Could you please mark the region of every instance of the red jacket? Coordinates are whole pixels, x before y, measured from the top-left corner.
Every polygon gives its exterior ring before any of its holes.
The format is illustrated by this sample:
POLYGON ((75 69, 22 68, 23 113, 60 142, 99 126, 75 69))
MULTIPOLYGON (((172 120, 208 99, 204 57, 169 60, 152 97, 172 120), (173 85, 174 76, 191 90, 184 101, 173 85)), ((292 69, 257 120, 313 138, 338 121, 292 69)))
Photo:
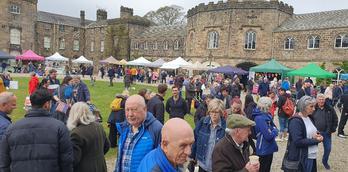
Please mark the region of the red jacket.
POLYGON ((30 95, 37 89, 39 84, 39 80, 38 77, 34 76, 32 77, 31 78, 29 82, 29 95, 30 95))

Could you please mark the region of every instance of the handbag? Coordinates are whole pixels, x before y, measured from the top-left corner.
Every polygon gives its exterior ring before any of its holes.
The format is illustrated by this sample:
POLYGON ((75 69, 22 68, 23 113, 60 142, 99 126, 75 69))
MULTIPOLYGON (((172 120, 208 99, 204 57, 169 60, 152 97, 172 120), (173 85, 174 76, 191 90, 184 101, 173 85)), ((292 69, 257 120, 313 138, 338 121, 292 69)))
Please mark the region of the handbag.
POLYGON ((290 142, 290 137, 289 135, 289 139, 287 143, 287 149, 286 149, 284 157, 283 157, 281 169, 285 171, 300 171, 300 166, 301 160, 302 150, 301 148, 299 154, 300 156, 298 160, 289 160, 288 158, 288 154, 289 150, 288 150, 290 142))
POLYGON ((69 108, 69 105, 63 102, 60 102, 57 104, 56 111, 59 112, 66 114, 69 108))

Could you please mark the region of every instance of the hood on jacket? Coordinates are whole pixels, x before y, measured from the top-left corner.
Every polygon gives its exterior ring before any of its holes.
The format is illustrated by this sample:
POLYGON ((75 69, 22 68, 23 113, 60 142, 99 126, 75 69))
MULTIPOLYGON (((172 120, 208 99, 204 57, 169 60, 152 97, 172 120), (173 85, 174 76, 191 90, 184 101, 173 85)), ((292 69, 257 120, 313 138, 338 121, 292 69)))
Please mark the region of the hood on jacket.
POLYGON ((270 114, 271 113, 267 113, 261 112, 259 108, 257 107, 253 109, 253 111, 252 115, 254 119, 258 116, 262 116, 262 114, 264 118, 269 118, 269 120, 272 120, 272 118, 270 114))
MULTIPOLYGON (((146 128, 151 125, 151 124, 157 120, 153 115, 151 112, 147 112, 146 117, 143 123, 144 124, 144 128, 146 128)), ((120 123, 121 132, 122 131, 124 131, 124 129, 130 126, 130 125, 126 119, 124 122, 120 123)))

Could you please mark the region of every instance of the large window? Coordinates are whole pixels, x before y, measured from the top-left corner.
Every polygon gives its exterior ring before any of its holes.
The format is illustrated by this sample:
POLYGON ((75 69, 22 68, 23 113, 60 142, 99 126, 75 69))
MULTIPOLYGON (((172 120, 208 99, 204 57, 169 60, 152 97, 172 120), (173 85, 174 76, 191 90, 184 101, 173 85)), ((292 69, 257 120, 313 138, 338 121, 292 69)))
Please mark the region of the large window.
POLYGON ((178 50, 180 46, 179 42, 180 41, 176 40, 174 42, 174 50, 178 50))
POLYGON ((308 39, 308 49, 317 49, 319 48, 320 40, 319 36, 310 36, 308 39))
POLYGON ((289 37, 285 39, 284 45, 284 49, 287 50, 293 50, 294 48, 294 39, 291 37, 289 37))
POLYGON ((59 38, 59 49, 64 50, 65 48, 65 39, 63 38, 59 38))
POLYGON ((44 48, 47 49, 51 48, 51 38, 49 37, 44 37, 44 48))
POLYGON ((21 39, 21 31, 18 29, 10 29, 10 44, 19 45, 20 45, 21 39))
POLYGON ((209 49, 213 49, 218 48, 219 44, 219 35, 217 31, 211 31, 213 32, 209 32, 208 35, 208 47, 209 49))
POLYGON ((17 5, 11 4, 9 8, 10 13, 16 14, 20 14, 20 7, 17 5))
POLYGON ((139 49, 139 44, 140 43, 136 42, 134 44, 134 49, 139 49))
POLYGON ((63 25, 59 25, 59 30, 60 32, 64 32, 65 30, 65 26, 63 25))
POLYGON ((144 49, 147 50, 148 48, 148 42, 146 40, 144 43, 144 49))
POLYGON ((79 51, 79 40, 74 40, 73 43, 73 50, 75 51, 79 51))
POLYGON ((153 45, 153 49, 156 50, 158 49, 158 42, 156 41, 154 41, 153 45))
POLYGON ((245 38, 245 49, 255 50, 256 48, 256 33, 252 31, 250 31, 246 33, 245 38))
POLYGON ((166 39, 163 44, 164 44, 164 50, 168 50, 169 46, 168 41, 166 39))
POLYGON ((104 52, 104 41, 101 41, 100 45, 101 43, 100 47, 101 45, 100 51, 103 52, 104 52))
POLYGON ((335 46, 337 48, 348 48, 348 36, 344 34, 342 35, 340 35, 336 37, 335 46))
POLYGON ((91 46, 90 51, 93 52, 94 52, 94 50, 95 42, 93 41, 91 41, 91 46))

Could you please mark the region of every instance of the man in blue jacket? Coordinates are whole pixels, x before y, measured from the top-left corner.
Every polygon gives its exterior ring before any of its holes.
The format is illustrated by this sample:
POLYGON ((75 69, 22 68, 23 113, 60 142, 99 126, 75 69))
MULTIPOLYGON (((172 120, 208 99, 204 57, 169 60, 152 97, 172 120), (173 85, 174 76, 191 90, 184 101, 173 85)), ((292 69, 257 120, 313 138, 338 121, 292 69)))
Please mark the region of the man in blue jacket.
POLYGON ((16 102, 17 98, 16 97, 13 93, 9 92, 4 92, 0 94, 0 141, 2 137, 8 127, 11 123, 11 119, 8 115, 16 108, 16 102))
POLYGON ((116 162, 115 172, 136 172, 141 161, 145 156, 148 153, 152 150, 158 147, 161 140, 161 133, 162 125, 151 113, 147 113, 147 110, 144 98, 138 95, 133 95, 128 98, 125 105, 126 121, 122 123, 117 123, 117 129, 120 133, 120 139, 118 145, 118 156, 116 162))
POLYGON ((161 145, 157 148, 148 153, 141 162, 138 168, 137 172, 173 172, 184 171, 183 165, 187 160, 188 157, 191 153, 191 147, 194 142, 194 136, 193 131, 191 127, 185 120, 178 118, 172 118, 165 123, 162 130, 162 138, 161 145))

